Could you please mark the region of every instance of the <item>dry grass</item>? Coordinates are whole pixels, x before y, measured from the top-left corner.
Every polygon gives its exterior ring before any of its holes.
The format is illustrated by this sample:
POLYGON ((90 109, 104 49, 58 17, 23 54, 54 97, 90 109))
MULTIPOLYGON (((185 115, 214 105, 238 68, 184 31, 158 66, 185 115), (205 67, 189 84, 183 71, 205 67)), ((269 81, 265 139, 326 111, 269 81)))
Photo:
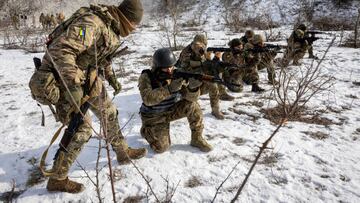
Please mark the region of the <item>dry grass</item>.
POLYGON ((232 142, 233 143, 237 146, 241 146, 244 145, 245 141, 246 142, 244 139, 236 137, 232 142))
POLYGON ((325 31, 336 31, 349 30, 353 30, 354 26, 354 21, 352 21, 348 19, 337 19, 333 17, 320 17, 316 19, 315 19, 312 21, 314 29, 325 31))
POLYGON ((302 132, 307 135, 308 135, 312 138, 318 140, 324 140, 330 137, 329 134, 324 133, 319 131, 315 132, 305 131, 302 132))
POLYGON ((185 187, 193 188, 203 185, 203 184, 199 178, 195 176, 193 176, 185 183, 185 187))
POLYGON ((138 196, 130 196, 126 198, 123 202, 124 203, 138 203, 143 202, 142 200, 146 197, 144 196, 136 195, 138 196))
MULTIPOLYGON (((320 113, 318 112, 310 112, 312 111, 305 108, 298 110, 295 114, 289 116, 287 120, 288 121, 302 122, 303 123, 321 125, 325 126, 336 125, 342 125, 342 122, 336 122, 326 118, 321 117, 320 113)), ((276 107, 264 109, 264 108, 260 110, 264 115, 264 119, 265 118, 269 120, 273 123, 277 124, 281 121, 284 116, 283 108, 278 106, 276 107)))

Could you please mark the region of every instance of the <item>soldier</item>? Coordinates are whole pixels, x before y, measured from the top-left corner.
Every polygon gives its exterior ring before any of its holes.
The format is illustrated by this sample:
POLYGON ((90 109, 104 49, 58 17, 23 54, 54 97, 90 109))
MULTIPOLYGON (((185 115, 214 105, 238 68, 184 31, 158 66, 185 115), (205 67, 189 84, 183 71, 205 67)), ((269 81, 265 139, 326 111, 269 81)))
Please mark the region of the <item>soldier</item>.
POLYGON ((249 42, 245 44, 244 49, 243 55, 244 61, 246 75, 242 78, 244 82, 252 85, 252 92, 256 92, 257 93, 262 92, 265 90, 258 85, 259 81, 259 77, 258 73, 257 68, 261 60, 261 54, 253 51, 255 49, 264 47, 264 40, 262 36, 260 35, 254 35, 253 37, 249 39, 249 42))
POLYGON ((253 30, 246 30, 245 35, 242 37, 240 39, 243 45, 244 45, 249 42, 249 38, 250 40, 255 34, 253 30))
POLYGON ((277 54, 276 51, 271 50, 266 52, 261 53, 261 60, 257 67, 258 70, 262 70, 266 68, 267 72, 268 83, 272 85, 277 85, 278 83, 278 81, 276 81, 276 77, 274 60, 277 54))
POLYGON ((57 14, 57 23, 60 24, 65 20, 65 16, 63 12, 61 12, 57 14))
POLYGON ((263 46, 263 38, 259 35, 254 35, 249 41, 243 49, 242 39, 234 39, 229 42, 229 45, 233 52, 224 53, 223 57, 223 61, 239 65, 243 65, 245 67, 241 69, 229 69, 228 73, 224 79, 229 82, 234 83, 240 86, 229 86, 233 91, 237 92, 241 92, 243 89, 242 83, 251 84, 253 92, 261 92, 265 90, 258 85, 259 79, 259 74, 258 76, 257 66, 261 59, 260 53, 256 53, 251 50, 257 46, 263 46))
POLYGON ((18 30, 20 27, 20 21, 19 16, 16 12, 13 16, 12 14, 11 21, 12 19, 12 23, 14 27, 14 28, 18 30))
POLYGON ((300 64, 299 60, 303 58, 308 48, 308 43, 306 39, 305 40, 306 27, 304 24, 300 24, 292 33, 287 41, 288 45, 283 57, 281 64, 283 66, 288 66, 292 59, 293 61, 293 65, 297 65, 296 66, 300 65, 300 64))
MULTIPOLYGON (((231 40, 228 44, 231 50, 231 52, 225 52, 222 56, 222 61, 238 65, 242 65, 244 64, 244 60, 242 56, 243 48, 243 44, 241 40, 242 39, 236 38, 231 40)), ((224 80, 230 83, 234 84, 238 84, 238 86, 229 85, 228 87, 231 91, 236 92, 241 92, 243 89, 243 77, 245 77, 246 71, 243 69, 238 69, 230 68, 225 71, 224 76, 224 80)))
POLYGON ((58 23, 54 15, 52 14, 51 13, 50 20, 50 27, 56 27, 58 23))
MULTIPOLYGON (((213 71, 211 70, 204 70, 202 65, 206 60, 205 53, 207 45, 207 40, 205 36, 201 34, 197 34, 194 38, 192 43, 181 51, 177 66, 183 70, 195 73, 204 73, 204 71, 213 71)), ((212 110, 212 114, 218 119, 224 119, 224 116, 219 107, 219 102, 220 96, 218 84, 207 82, 194 81, 194 83, 202 83, 201 88, 201 95, 209 93, 210 98, 210 102, 212 110)))
POLYGON ((43 29, 47 28, 46 27, 46 18, 44 14, 45 13, 41 13, 41 15, 39 17, 39 22, 42 26, 43 29))
POLYGON ((45 17, 45 28, 47 29, 51 28, 51 18, 50 14, 46 14, 45 17))
POLYGON ((203 126, 203 120, 201 108, 197 102, 198 98, 200 95, 200 87, 201 83, 194 83, 194 80, 187 82, 183 79, 170 79, 173 72, 176 61, 175 55, 167 48, 163 48, 155 51, 153 58, 153 64, 151 69, 144 70, 140 76, 138 85, 143 102, 140 110, 142 123, 141 134, 147 141, 152 149, 157 153, 161 153, 167 150, 170 146, 171 142, 169 133, 170 123, 172 121, 187 117, 191 131, 191 145, 198 148, 204 152, 208 152, 212 150, 212 148, 202 136, 203 126))
MULTIPOLYGON (((111 65, 111 57, 119 47, 123 37, 128 36, 136 27, 140 22, 143 15, 143 8, 140 0, 124 0, 119 6, 91 5, 90 8, 84 7, 75 12, 68 20, 65 27, 58 27, 49 37, 48 48, 43 58, 39 72, 48 73, 54 70, 58 73, 61 80, 57 82, 58 90, 49 92, 54 95, 47 96, 52 99, 51 103, 56 105, 57 116, 64 125, 68 124, 77 107, 86 102, 90 103, 90 110, 99 118, 104 114, 106 120, 107 138, 116 154, 118 163, 123 164, 129 163, 131 159, 138 159, 146 155, 146 148, 133 149, 128 146, 121 132, 118 119, 118 112, 116 107, 108 96, 103 83, 102 78, 104 77, 115 90, 116 93, 122 88, 113 73, 111 65), (102 77, 97 77, 97 66, 99 73, 105 73, 102 77), (101 110, 99 101, 103 101, 101 110)), ((59 191, 73 193, 81 192, 84 188, 82 184, 68 179, 67 173, 80 152, 84 144, 90 139, 92 132, 90 114, 86 113, 84 118, 85 122, 81 124, 67 146, 61 146, 55 157, 52 171, 47 186, 47 191, 59 191)))

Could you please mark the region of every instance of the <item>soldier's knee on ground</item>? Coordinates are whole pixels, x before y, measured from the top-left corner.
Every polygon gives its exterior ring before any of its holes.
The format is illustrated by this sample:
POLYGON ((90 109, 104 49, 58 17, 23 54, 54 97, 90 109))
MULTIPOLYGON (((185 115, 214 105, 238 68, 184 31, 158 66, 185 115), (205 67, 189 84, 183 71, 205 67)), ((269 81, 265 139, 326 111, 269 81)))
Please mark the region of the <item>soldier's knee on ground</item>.
POLYGON ((150 147, 157 153, 162 153, 169 149, 170 145, 169 137, 167 136, 163 136, 161 137, 157 140, 152 143, 150 143, 150 147))

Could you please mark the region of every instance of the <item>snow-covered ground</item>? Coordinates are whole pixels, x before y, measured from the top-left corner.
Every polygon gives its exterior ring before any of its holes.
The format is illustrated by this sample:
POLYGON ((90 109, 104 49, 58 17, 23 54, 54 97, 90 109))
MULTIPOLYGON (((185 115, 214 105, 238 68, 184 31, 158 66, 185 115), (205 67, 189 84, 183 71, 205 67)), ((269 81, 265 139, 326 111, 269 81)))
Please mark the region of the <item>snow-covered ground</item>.
MULTIPOLYGON (((227 118, 223 121, 216 120, 212 115, 207 94, 201 97, 200 102, 204 115, 204 135, 215 148, 210 153, 203 153, 190 146, 190 130, 185 118, 171 123, 171 133, 172 147, 164 154, 154 154, 139 133, 141 122, 138 113, 141 102, 136 80, 142 70, 149 67, 150 57, 156 48, 160 48, 161 37, 155 27, 139 29, 135 34, 128 38, 126 44, 130 46, 130 50, 135 52, 115 60, 115 69, 122 65, 130 75, 119 79, 123 85, 124 91, 113 99, 118 108, 120 124, 124 125, 134 115, 123 131, 130 146, 147 148, 149 152, 146 157, 135 162, 145 176, 151 180, 151 185, 159 198, 164 197, 167 183, 163 178, 168 178, 170 185, 179 183, 172 202, 209 202, 213 197, 217 188, 239 160, 239 165, 221 190, 216 202, 229 202, 233 197, 244 176, 260 146, 276 127, 262 116, 260 109, 267 107, 270 91, 260 94, 252 94, 250 86, 245 86, 243 93, 230 93, 236 97, 235 101, 221 101, 221 107, 227 118), (232 109, 243 111, 247 114, 236 114, 232 109)), ((328 110, 320 116, 328 118, 338 124, 326 126, 296 122, 288 122, 271 143, 271 150, 267 151, 261 163, 257 166, 238 202, 360 202, 360 111, 360 86, 352 82, 360 82, 360 50, 332 47, 322 66, 324 72, 333 75, 337 82, 330 92, 325 92, 315 97, 310 104, 310 109, 325 109, 330 106, 332 111, 328 110), (320 132, 324 135, 320 137, 310 136, 309 132, 315 133, 320 132)), ((10 191, 14 180, 17 189, 26 190, 15 201, 20 202, 97 202, 93 185, 76 163, 72 168, 69 177, 86 185, 86 190, 80 194, 50 193, 45 189, 46 181, 31 187, 26 187, 26 182, 29 176, 29 169, 34 168, 28 161, 33 158, 39 159, 54 133, 60 124, 55 122, 50 111, 45 106, 46 126, 41 128, 41 110, 31 98, 28 83, 34 68, 32 61, 33 56, 40 57, 44 54, 28 54, 18 50, 0 50, 0 124, 1 139, 0 146, 0 193, 10 191)), ((147 185, 132 165, 118 166, 113 152, 112 160, 117 176, 115 187, 116 195, 119 202, 130 196, 145 196, 147 185)), ((94 178, 98 141, 93 137, 85 147, 78 159, 79 163, 86 168, 90 175, 94 178)), ((227 35, 222 31, 208 32, 209 46, 220 45, 225 46, 228 40, 237 35, 227 35)), ((108 170, 104 169, 100 174, 101 182, 105 184, 102 192, 105 202, 111 202, 111 188, 108 179, 108 170)), ((321 56, 331 39, 315 41, 315 53, 321 56)), ((261 85, 268 89, 272 88, 266 83, 266 72, 261 71, 261 85)), ((50 151, 47 162, 50 166, 57 147, 55 144, 50 151)), ((193 33, 187 32, 182 40, 190 43, 193 33)), ((106 165, 105 150, 103 150, 101 165, 106 165)), ((99 128, 98 121, 94 118, 94 127, 99 128)), ((310 60, 305 58, 304 64, 310 64, 310 60)), ((150 202, 154 202, 154 197, 150 197, 150 202)))

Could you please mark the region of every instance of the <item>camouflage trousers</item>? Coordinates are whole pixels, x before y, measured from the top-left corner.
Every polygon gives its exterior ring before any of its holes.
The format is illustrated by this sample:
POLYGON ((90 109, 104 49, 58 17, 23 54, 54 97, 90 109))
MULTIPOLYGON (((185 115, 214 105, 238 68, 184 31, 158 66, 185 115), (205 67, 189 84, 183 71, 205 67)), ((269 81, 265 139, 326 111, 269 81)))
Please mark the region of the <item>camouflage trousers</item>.
POLYGON ((216 83, 207 82, 203 82, 203 83, 200 88, 200 95, 210 94, 209 95, 211 108, 213 112, 219 112, 220 110, 219 104, 220 102, 220 96, 227 93, 226 92, 225 88, 223 85, 216 83))
POLYGON ((276 76, 275 70, 275 66, 273 61, 267 63, 263 62, 259 62, 261 63, 257 66, 258 70, 262 70, 266 68, 267 72, 267 77, 269 81, 273 82, 275 80, 276 76))
POLYGON ((284 54, 284 56, 281 63, 282 66, 286 66, 290 64, 290 63, 292 60, 294 65, 299 65, 299 60, 303 58, 305 55, 307 50, 307 46, 296 45, 295 44, 293 48, 291 47, 287 48, 284 54))
POLYGON ((250 68, 238 69, 231 71, 230 69, 227 74, 224 75, 225 82, 226 81, 235 84, 239 85, 237 86, 233 86, 229 85, 229 89, 234 92, 241 92, 243 89, 243 82, 245 82, 247 84, 255 84, 259 83, 259 75, 257 69, 257 67, 253 67, 255 68, 250 68))
POLYGON ((203 126, 203 117, 201 108, 197 102, 191 102, 186 100, 182 100, 173 106, 170 111, 161 113, 153 114, 147 114, 141 113, 142 126, 141 129, 141 136, 145 138, 155 152, 160 153, 164 152, 169 148, 171 144, 170 133, 170 122, 176 120, 186 117, 189 123, 191 131, 191 137, 197 137, 202 136, 203 126))
MULTIPOLYGON (((66 178, 69 170, 71 166, 74 162, 80 153, 85 143, 87 143, 91 137, 92 133, 91 122, 91 117, 88 111, 84 118, 84 123, 80 125, 77 131, 66 148, 58 151, 58 156, 55 157, 53 166, 53 170, 56 171, 50 178, 61 180, 66 178)), ((118 114, 116 106, 115 106, 107 95, 106 91, 103 89, 102 93, 100 96, 89 99, 88 101, 90 104, 90 109, 95 115, 98 119, 105 118, 106 122, 107 138, 115 151, 119 149, 127 146, 123 136, 121 132, 118 120, 118 114)), ((70 117, 69 112, 72 107, 65 99, 63 95, 61 95, 60 99, 56 106, 58 116, 61 122, 65 124, 69 124, 70 117)))

